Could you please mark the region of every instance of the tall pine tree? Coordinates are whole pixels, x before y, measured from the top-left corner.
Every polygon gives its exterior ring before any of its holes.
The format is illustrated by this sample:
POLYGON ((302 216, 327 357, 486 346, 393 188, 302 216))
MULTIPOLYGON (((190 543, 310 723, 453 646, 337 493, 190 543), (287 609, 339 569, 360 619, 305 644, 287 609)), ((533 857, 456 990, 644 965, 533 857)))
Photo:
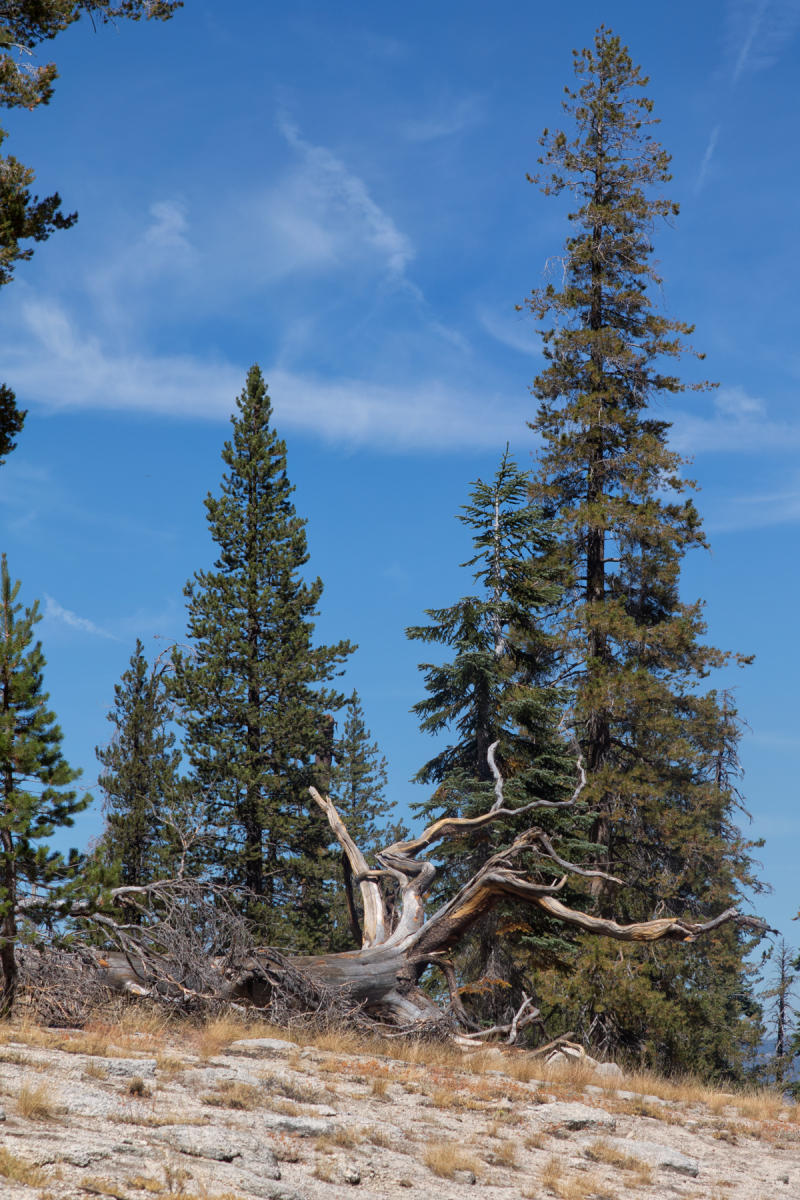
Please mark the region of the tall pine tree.
POLYGON ((129 665, 114 690, 114 705, 107 717, 115 729, 110 743, 95 750, 103 770, 97 781, 103 792, 106 825, 98 849, 102 860, 117 869, 122 885, 137 886, 174 874, 181 855, 173 825, 182 822, 182 784, 178 776, 181 756, 171 724, 173 715, 165 684, 165 661, 149 666, 142 643, 138 638, 129 665))
MULTIPOLYGON (((574 52, 576 81, 563 103, 572 131, 544 132, 538 182, 545 194, 574 197, 560 283, 535 291, 526 303, 541 322, 546 366, 532 385, 540 406, 533 426, 543 441, 533 492, 557 517, 563 566, 572 576, 572 604, 564 609, 563 650, 576 682, 575 720, 589 775, 586 798, 596 815, 592 838, 602 849, 599 865, 628 881, 623 889, 600 883, 594 890, 593 907, 624 920, 641 919, 658 911, 709 915, 735 900, 752 880, 746 845, 733 827, 734 788, 713 771, 731 745, 731 724, 714 694, 701 695, 702 680, 730 657, 705 643, 702 604, 683 604, 678 593, 681 561, 687 551, 707 544, 678 456, 668 445, 669 422, 650 414, 648 406, 687 387, 667 366, 684 352, 691 326, 664 316, 654 303, 661 281, 652 262, 651 230, 658 219, 674 217, 679 207, 661 193, 669 178, 670 156, 651 138, 652 104, 644 93, 647 82, 618 38, 601 25, 590 48, 574 52)), ((743 940, 734 930, 678 959, 683 950, 625 951, 613 968, 601 946, 590 949, 585 972, 571 974, 567 1021, 608 1052, 652 1057, 663 1067, 694 1067, 716 1072, 737 1068, 735 1041, 748 1007, 743 940), (655 1026, 663 1033, 660 1050, 651 1034, 655 1026)))
POLYGON ((48 841, 58 827, 71 826, 75 814, 85 809, 91 798, 87 795, 81 797, 68 787, 81 773, 69 767, 61 751, 62 734, 54 714, 47 706, 48 696, 43 687, 44 658, 40 642, 34 641, 34 627, 40 619, 37 603, 26 609, 18 602, 19 582, 11 584, 5 554, 0 565, 0 969, 2 973, 0 1016, 6 1016, 13 1006, 17 983, 16 946, 19 934, 17 904, 37 891, 40 896, 63 887, 75 878, 79 860, 73 851, 66 862, 61 854, 50 849, 48 841))
POLYGON ((330 646, 313 644, 314 619, 323 588, 319 578, 307 583, 302 574, 308 560, 304 521, 296 515, 286 467, 286 447, 271 425, 272 408, 260 370, 253 366, 232 419, 232 437, 222 449, 226 469, 219 495, 206 498, 207 519, 218 556, 211 571, 198 571, 187 586, 188 632, 193 652, 176 654, 174 687, 186 732, 185 747, 198 782, 209 797, 209 822, 224 832, 225 842, 213 867, 224 882, 247 889, 250 915, 259 915, 265 941, 301 950, 320 949, 331 930, 325 899, 325 879, 330 878, 329 833, 323 817, 312 806, 306 790, 311 783, 327 786, 319 760, 331 714, 344 704, 344 696, 328 686, 353 647, 345 640, 330 646))

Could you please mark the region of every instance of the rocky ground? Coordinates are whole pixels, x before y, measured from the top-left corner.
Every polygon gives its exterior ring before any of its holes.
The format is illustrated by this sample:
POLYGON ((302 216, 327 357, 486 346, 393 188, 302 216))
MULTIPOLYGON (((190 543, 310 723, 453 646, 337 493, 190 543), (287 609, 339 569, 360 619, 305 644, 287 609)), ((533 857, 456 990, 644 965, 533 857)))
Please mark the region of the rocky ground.
POLYGON ((427 1196, 580 1200, 655 1197, 749 1200, 800 1197, 800 1112, 767 1095, 738 1096, 636 1079, 608 1079, 575 1067, 546 1079, 541 1064, 523 1053, 481 1052, 464 1056, 455 1051, 402 1047, 391 1057, 333 1036, 303 1045, 283 1037, 242 1037, 245 1031, 221 1022, 200 1032, 125 1031, 122 1025, 77 1032, 5 1028, 0 1045, 0 1195, 6 1200, 78 1200, 90 1195, 128 1200, 248 1200, 252 1197, 284 1200, 427 1196))

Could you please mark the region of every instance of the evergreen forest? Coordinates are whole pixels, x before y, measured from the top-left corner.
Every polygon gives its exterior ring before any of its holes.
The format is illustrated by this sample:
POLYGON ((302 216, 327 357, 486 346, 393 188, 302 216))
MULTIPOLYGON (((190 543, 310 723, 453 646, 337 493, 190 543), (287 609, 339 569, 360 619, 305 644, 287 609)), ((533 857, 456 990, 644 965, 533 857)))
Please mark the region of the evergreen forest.
MULTIPOLYGON (((131 640, 128 666, 101 698, 108 726, 97 735, 97 796, 81 790, 47 693, 39 608, 3 554, 0 584, 0 1015, 8 1019, 26 994, 26 970, 38 953, 105 955, 139 946, 176 948, 176 928, 214 963, 227 955, 226 935, 273 959, 271 971, 325 961, 324 986, 335 988, 335 958, 415 939, 414 1011, 456 1016, 471 1036, 509 1027, 531 1048, 568 1034, 595 1058, 721 1082, 757 1078, 789 1086, 800 1047, 796 1009, 797 951, 757 921, 759 897, 768 887, 751 837, 739 749, 747 714, 739 712, 729 670, 751 667, 749 651, 711 644, 703 601, 683 583, 685 563, 710 549, 689 461, 672 446, 668 404, 677 396, 714 389, 714 367, 693 345, 692 315, 665 312, 657 245, 680 216, 648 78, 617 33, 602 25, 569 66, 527 179, 565 219, 550 251, 559 262, 527 296, 509 297, 542 350, 518 444, 497 444, 494 472, 464 482, 451 545, 438 550, 458 570, 462 594, 424 610, 405 633, 418 664, 419 801, 413 812, 399 811, 388 791, 387 763, 354 680, 359 628, 342 628, 327 642, 317 632, 326 604, 286 443, 262 367, 253 364, 242 380, 203 509, 208 553, 184 586, 185 636, 151 655, 143 631, 131 640), (61 854, 50 845, 92 803, 102 812, 102 831, 92 844, 61 854), (640 940, 604 931, 650 929, 640 940), (434 917, 412 915, 425 897, 434 917)), ((102 23, 180 19, 179 4, 45 2, 5 14, 0 106, 32 109, 52 98, 56 67, 24 68, 18 56, 53 40, 84 14, 102 23)), ((0 159, 0 286, 48 238, 74 225, 58 194, 35 197, 32 170, 9 156, 0 159)), ((26 435, 27 414, 9 385, 0 384, 0 473, 26 435)), ((401 1024, 396 990, 373 1008, 401 1024)))

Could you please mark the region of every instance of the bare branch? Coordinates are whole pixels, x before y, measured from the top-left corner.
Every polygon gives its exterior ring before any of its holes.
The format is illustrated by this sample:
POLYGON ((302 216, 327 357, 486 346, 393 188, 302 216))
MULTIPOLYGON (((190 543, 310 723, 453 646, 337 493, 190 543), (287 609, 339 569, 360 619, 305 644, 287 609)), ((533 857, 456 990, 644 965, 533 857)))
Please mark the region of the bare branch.
POLYGON ((676 918, 664 918, 622 926, 611 919, 603 918, 571 909, 553 897, 542 896, 531 899, 541 908, 565 923, 579 927, 591 933, 610 937, 616 940, 628 942, 653 942, 663 940, 675 940, 685 942, 694 942, 698 936, 724 924, 731 923, 765 933, 768 929, 766 923, 757 918, 742 914, 733 906, 707 923, 695 923, 676 918))
POLYGON ((532 841, 537 842, 544 850, 547 856, 571 873, 590 878, 600 878, 621 885, 623 881, 616 877, 598 869, 584 869, 558 855, 546 834, 540 830, 533 831, 532 841))
POLYGON ((506 1044, 513 1045, 521 1029, 533 1023, 541 1023, 540 1010, 532 1007, 532 1001, 523 992, 523 1002, 515 1014, 511 1022, 504 1025, 496 1025, 486 1029, 459 1035, 455 1040, 461 1045, 473 1045, 483 1040, 500 1035, 508 1035, 506 1044))
POLYGON ((381 944, 385 941, 388 933, 385 910, 380 888, 372 877, 366 859, 351 837, 329 796, 324 797, 312 786, 309 791, 314 800, 324 813, 349 862, 354 877, 358 879, 364 906, 364 929, 362 943, 362 949, 381 944))
POLYGON ((495 740, 489 747, 487 754, 487 761, 495 781, 495 801, 490 811, 495 811, 503 808, 504 803, 503 790, 503 777, 496 764, 495 757, 495 752, 499 744, 499 740, 495 740))

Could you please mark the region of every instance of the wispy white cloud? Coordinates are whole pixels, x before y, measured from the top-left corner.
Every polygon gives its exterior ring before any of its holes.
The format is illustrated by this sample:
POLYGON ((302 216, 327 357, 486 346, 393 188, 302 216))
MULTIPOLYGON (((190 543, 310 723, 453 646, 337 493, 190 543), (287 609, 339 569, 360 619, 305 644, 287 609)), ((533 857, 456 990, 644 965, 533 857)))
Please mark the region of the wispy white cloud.
POLYGON ((694 189, 696 193, 700 192, 705 184, 716 149, 720 134, 721 126, 718 122, 711 131, 703 156, 695 183, 694 189))
POLYGON ((523 404, 515 404, 502 394, 488 395, 483 391, 471 393, 454 381, 445 383, 436 379, 396 384, 380 384, 360 379, 319 380, 311 376, 275 371, 271 376, 276 412, 280 422, 353 446, 370 445, 392 450, 459 450, 476 447, 501 445, 507 440, 516 440, 524 428, 523 404))
POLYGON ((758 453, 764 451, 792 451, 800 447, 800 421, 778 420, 770 417, 766 404, 762 399, 750 395, 741 387, 720 388, 714 393, 713 412, 708 416, 700 416, 683 410, 672 415, 671 443, 679 451, 690 455, 713 452, 758 453))
POLYGON ((115 635, 103 629, 90 620, 80 616, 70 610, 65 608, 49 595, 45 593, 45 600, 44 619, 53 621, 63 624, 71 628, 90 635, 111 640, 118 640, 115 635))
MULTIPOLYGON (((52 303, 30 302, 23 307, 24 324, 13 346, 3 347, 7 377, 20 393, 50 410, 101 409, 112 411, 143 411, 192 419, 223 419, 231 413, 244 377, 244 366, 194 357, 122 353, 106 346, 96 335, 83 335, 62 309, 52 303)), ((524 430, 524 395, 515 404, 499 391, 493 396, 477 386, 463 387, 463 380, 426 375, 396 383, 353 377, 324 378, 281 365, 265 369, 280 427, 294 429, 350 446, 370 445, 398 451, 428 449, 439 451, 501 444, 524 430)))
POLYGON ((105 308, 111 306, 113 313, 104 313, 118 320, 127 306, 122 301, 123 292, 129 305, 132 289, 149 288, 166 280, 181 281, 199 264, 200 256, 190 240, 187 216, 184 207, 176 202, 164 200, 153 203, 149 209, 147 223, 137 236, 119 242, 113 253, 106 253, 86 274, 87 286, 105 308))
POLYGON ((404 122, 401 127, 401 132, 406 139, 413 142, 427 142, 453 136, 480 123, 484 117, 484 102, 481 96, 468 96, 450 104, 444 104, 422 117, 404 122))
POLYGON ((800 28, 800 3, 796 0, 732 0, 728 7, 729 42, 733 61, 731 82, 736 85, 745 73, 759 71, 773 66, 800 28))
POLYGON ((727 496, 722 503, 712 507, 707 524, 709 531, 716 533, 731 533, 800 523, 800 479, 782 488, 749 494, 727 496))
POLYGON ((750 18, 734 67, 733 80, 735 84, 745 69, 750 59, 757 36, 763 25, 765 15, 769 5, 769 0, 759 0, 756 5, 749 4, 750 18))
MULTIPOLYGON (((325 147, 314 145, 303 138, 298 128, 284 113, 278 118, 278 128, 285 140, 299 154, 305 169, 302 192, 306 199, 306 211, 299 210, 296 215, 307 222, 311 218, 307 210, 309 203, 330 219, 344 219, 383 260, 390 275, 402 280, 415 252, 410 239, 400 231, 391 216, 375 202, 363 180, 346 166, 344 162, 325 147)), ((326 228, 318 221, 314 221, 315 228, 326 228)))
POLYGON ((529 317, 521 313, 504 315, 494 309, 480 307, 477 312, 478 320, 485 331, 502 344, 528 356, 541 357, 541 340, 536 334, 535 329, 529 317))
POLYGON ((160 412, 191 417, 218 417, 229 413, 242 384, 243 370, 228 363, 183 356, 151 356, 141 353, 113 353, 95 335, 82 335, 63 309, 53 302, 30 301, 22 307, 22 338, 3 348, 7 375, 22 394, 50 409, 104 408, 160 412))

